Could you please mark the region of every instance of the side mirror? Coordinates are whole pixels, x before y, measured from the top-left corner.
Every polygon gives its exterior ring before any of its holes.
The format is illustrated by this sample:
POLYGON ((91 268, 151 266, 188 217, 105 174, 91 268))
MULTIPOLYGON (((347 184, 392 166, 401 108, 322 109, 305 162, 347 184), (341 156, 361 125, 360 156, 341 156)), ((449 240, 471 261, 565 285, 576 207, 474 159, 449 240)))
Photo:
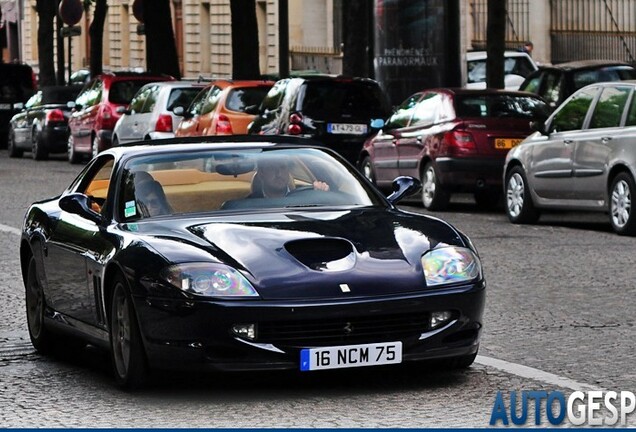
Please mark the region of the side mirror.
POLYGON ((172 109, 173 113, 177 116, 184 117, 185 115, 185 110, 183 106, 177 106, 172 109))
POLYGON ((531 130, 541 133, 543 135, 548 136, 549 132, 544 121, 538 120, 530 122, 530 126, 531 130))
POLYGON ((121 115, 124 114, 128 115, 132 112, 126 107, 122 106, 118 106, 115 111, 117 111, 115 112, 121 115))
POLYGON ((413 177, 409 176, 399 176, 393 181, 392 186, 393 192, 386 198, 393 204, 395 204, 402 199, 406 197, 414 194, 420 191, 422 187, 421 182, 417 179, 413 177))
POLYGON ((70 109, 76 108, 77 106, 76 102, 74 101, 68 101, 66 104, 66 106, 70 109))
POLYGON ((59 201, 59 205, 61 209, 69 213, 76 214, 97 224, 102 223, 102 216, 91 208, 91 200, 87 195, 79 193, 73 193, 62 197, 59 201))
POLYGON ((21 102, 17 102, 19 103, 14 103, 13 107, 17 110, 21 110, 25 108, 25 105, 21 102))
POLYGON ((370 123, 371 128, 374 129, 378 130, 383 128, 385 125, 385 121, 382 119, 372 119, 370 123))

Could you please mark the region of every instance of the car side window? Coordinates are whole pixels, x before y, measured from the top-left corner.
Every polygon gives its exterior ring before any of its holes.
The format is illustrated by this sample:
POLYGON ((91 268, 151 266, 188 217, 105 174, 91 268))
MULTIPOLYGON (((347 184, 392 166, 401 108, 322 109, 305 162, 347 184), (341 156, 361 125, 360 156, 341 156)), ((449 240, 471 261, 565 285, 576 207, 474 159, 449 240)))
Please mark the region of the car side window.
POLYGON ((214 110, 219 102, 222 91, 220 87, 214 85, 207 97, 203 103, 201 110, 201 115, 207 114, 214 110))
POLYGON ((589 108, 598 90, 597 86, 579 91, 556 113, 552 123, 552 129, 556 132, 561 132, 582 129, 589 108))
POLYGON ((93 106, 97 104, 101 101, 102 95, 103 85, 103 81, 97 79, 94 86, 90 90, 87 95, 86 104, 88 106, 93 106))
POLYGON ((114 158, 111 156, 105 156, 97 160, 79 186, 77 192, 83 193, 91 198, 92 209, 97 212, 102 212, 105 206, 109 190, 110 180, 114 165, 114 158))
POLYGON ((203 105, 209 93, 210 89, 206 87, 206 89, 200 91, 198 95, 194 99, 188 109, 188 111, 191 115, 195 116, 200 114, 203 105))
POLYGON ((280 105, 287 85, 290 81, 288 79, 284 79, 276 82, 264 98, 259 111, 273 111, 277 109, 280 105))
POLYGON ((153 110, 156 103, 159 92, 159 86, 155 85, 149 87, 147 97, 143 107, 141 111, 143 113, 151 113, 153 110))
POLYGON ((616 127, 620 126, 621 121, 627 99, 631 92, 631 88, 626 86, 620 87, 605 87, 602 92, 600 97, 595 107, 593 115, 590 124, 589 128, 599 128, 616 127))
POLYGON ((545 99, 552 107, 557 106, 559 102, 563 84, 562 83, 562 75, 556 72, 546 73, 543 83, 542 87, 540 90, 539 95, 545 99))
POLYGON ((95 84, 95 81, 88 83, 87 85, 81 92, 78 96, 76 100, 76 104, 82 106, 82 107, 87 106, 88 100, 88 98, 95 84))
POLYGON ((34 95, 26 102, 25 107, 26 108, 28 109, 36 107, 40 105, 42 101, 42 91, 39 91, 34 95))
POLYGON ((436 93, 428 93, 420 100, 415 108, 413 117, 411 123, 413 125, 422 127, 429 126, 437 122, 438 115, 441 107, 442 99, 441 95, 436 93))
POLYGON ((413 95, 406 99, 395 111, 393 115, 389 119, 385 127, 387 129, 394 129, 406 127, 409 123, 417 106, 417 102, 419 101, 423 94, 422 92, 413 95))
POLYGON ((132 99, 129 106, 131 113, 139 113, 143 112, 143 108, 146 101, 151 90, 151 87, 145 87, 140 90, 132 99))
POLYGON ((636 93, 632 96, 630 104, 629 109, 625 123, 625 126, 636 126, 636 93))
POLYGON ((541 79, 543 76, 543 74, 538 74, 527 81, 525 85, 520 90, 531 92, 536 94, 539 93, 540 83, 541 83, 541 79))

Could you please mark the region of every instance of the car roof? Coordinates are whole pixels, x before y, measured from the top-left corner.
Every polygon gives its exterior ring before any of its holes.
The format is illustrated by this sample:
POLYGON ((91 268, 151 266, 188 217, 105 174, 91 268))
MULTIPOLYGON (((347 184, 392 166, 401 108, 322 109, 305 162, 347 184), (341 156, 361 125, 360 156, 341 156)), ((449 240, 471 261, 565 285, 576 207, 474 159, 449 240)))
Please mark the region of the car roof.
POLYGON ((632 68, 634 67, 627 63, 619 61, 609 60, 580 60, 576 61, 561 63, 543 67, 542 69, 558 69, 567 71, 572 70, 590 68, 597 68, 611 66, 626 66, 632 68))

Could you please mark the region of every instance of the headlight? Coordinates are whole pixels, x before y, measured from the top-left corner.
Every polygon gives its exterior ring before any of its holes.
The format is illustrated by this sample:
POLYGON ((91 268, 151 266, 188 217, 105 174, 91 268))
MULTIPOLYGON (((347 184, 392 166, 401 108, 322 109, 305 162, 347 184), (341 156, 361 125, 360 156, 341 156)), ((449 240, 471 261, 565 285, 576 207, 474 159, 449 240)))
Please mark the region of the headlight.
POLYGON ((171 266, 166 268, 161 272, 160 276, 172 285, 188 293, 202 296, 215 297, 258 297, 259 295, 246 278, 241 273, 230 267, 222 264, 212 263, 186 263, 171 266))
POLYGON ((422 256, 421 260, 426 282, 429 287, 468 281, 475 279, 481 275, 481 265, 478 258, 470 249, 461 247, 444 247, 438 249, 430 250, 422 256))

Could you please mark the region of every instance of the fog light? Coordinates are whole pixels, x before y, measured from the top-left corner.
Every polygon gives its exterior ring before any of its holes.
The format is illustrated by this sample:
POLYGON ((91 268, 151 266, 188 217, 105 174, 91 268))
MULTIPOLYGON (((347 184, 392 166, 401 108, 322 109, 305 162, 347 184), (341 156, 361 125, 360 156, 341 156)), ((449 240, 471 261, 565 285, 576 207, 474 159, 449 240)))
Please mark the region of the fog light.
POLYGON ((255 340, 257 335, 256 330, 256 324, 236 324, 232 326, 232 332, 236 335, 240 337, 252 340, 255 340))
POLYGON ((432 312, 430 318, 430 328, 435 329, 447 323, 451 318, 453 314, 449 311, 439 311, 437 312, 432 312))

